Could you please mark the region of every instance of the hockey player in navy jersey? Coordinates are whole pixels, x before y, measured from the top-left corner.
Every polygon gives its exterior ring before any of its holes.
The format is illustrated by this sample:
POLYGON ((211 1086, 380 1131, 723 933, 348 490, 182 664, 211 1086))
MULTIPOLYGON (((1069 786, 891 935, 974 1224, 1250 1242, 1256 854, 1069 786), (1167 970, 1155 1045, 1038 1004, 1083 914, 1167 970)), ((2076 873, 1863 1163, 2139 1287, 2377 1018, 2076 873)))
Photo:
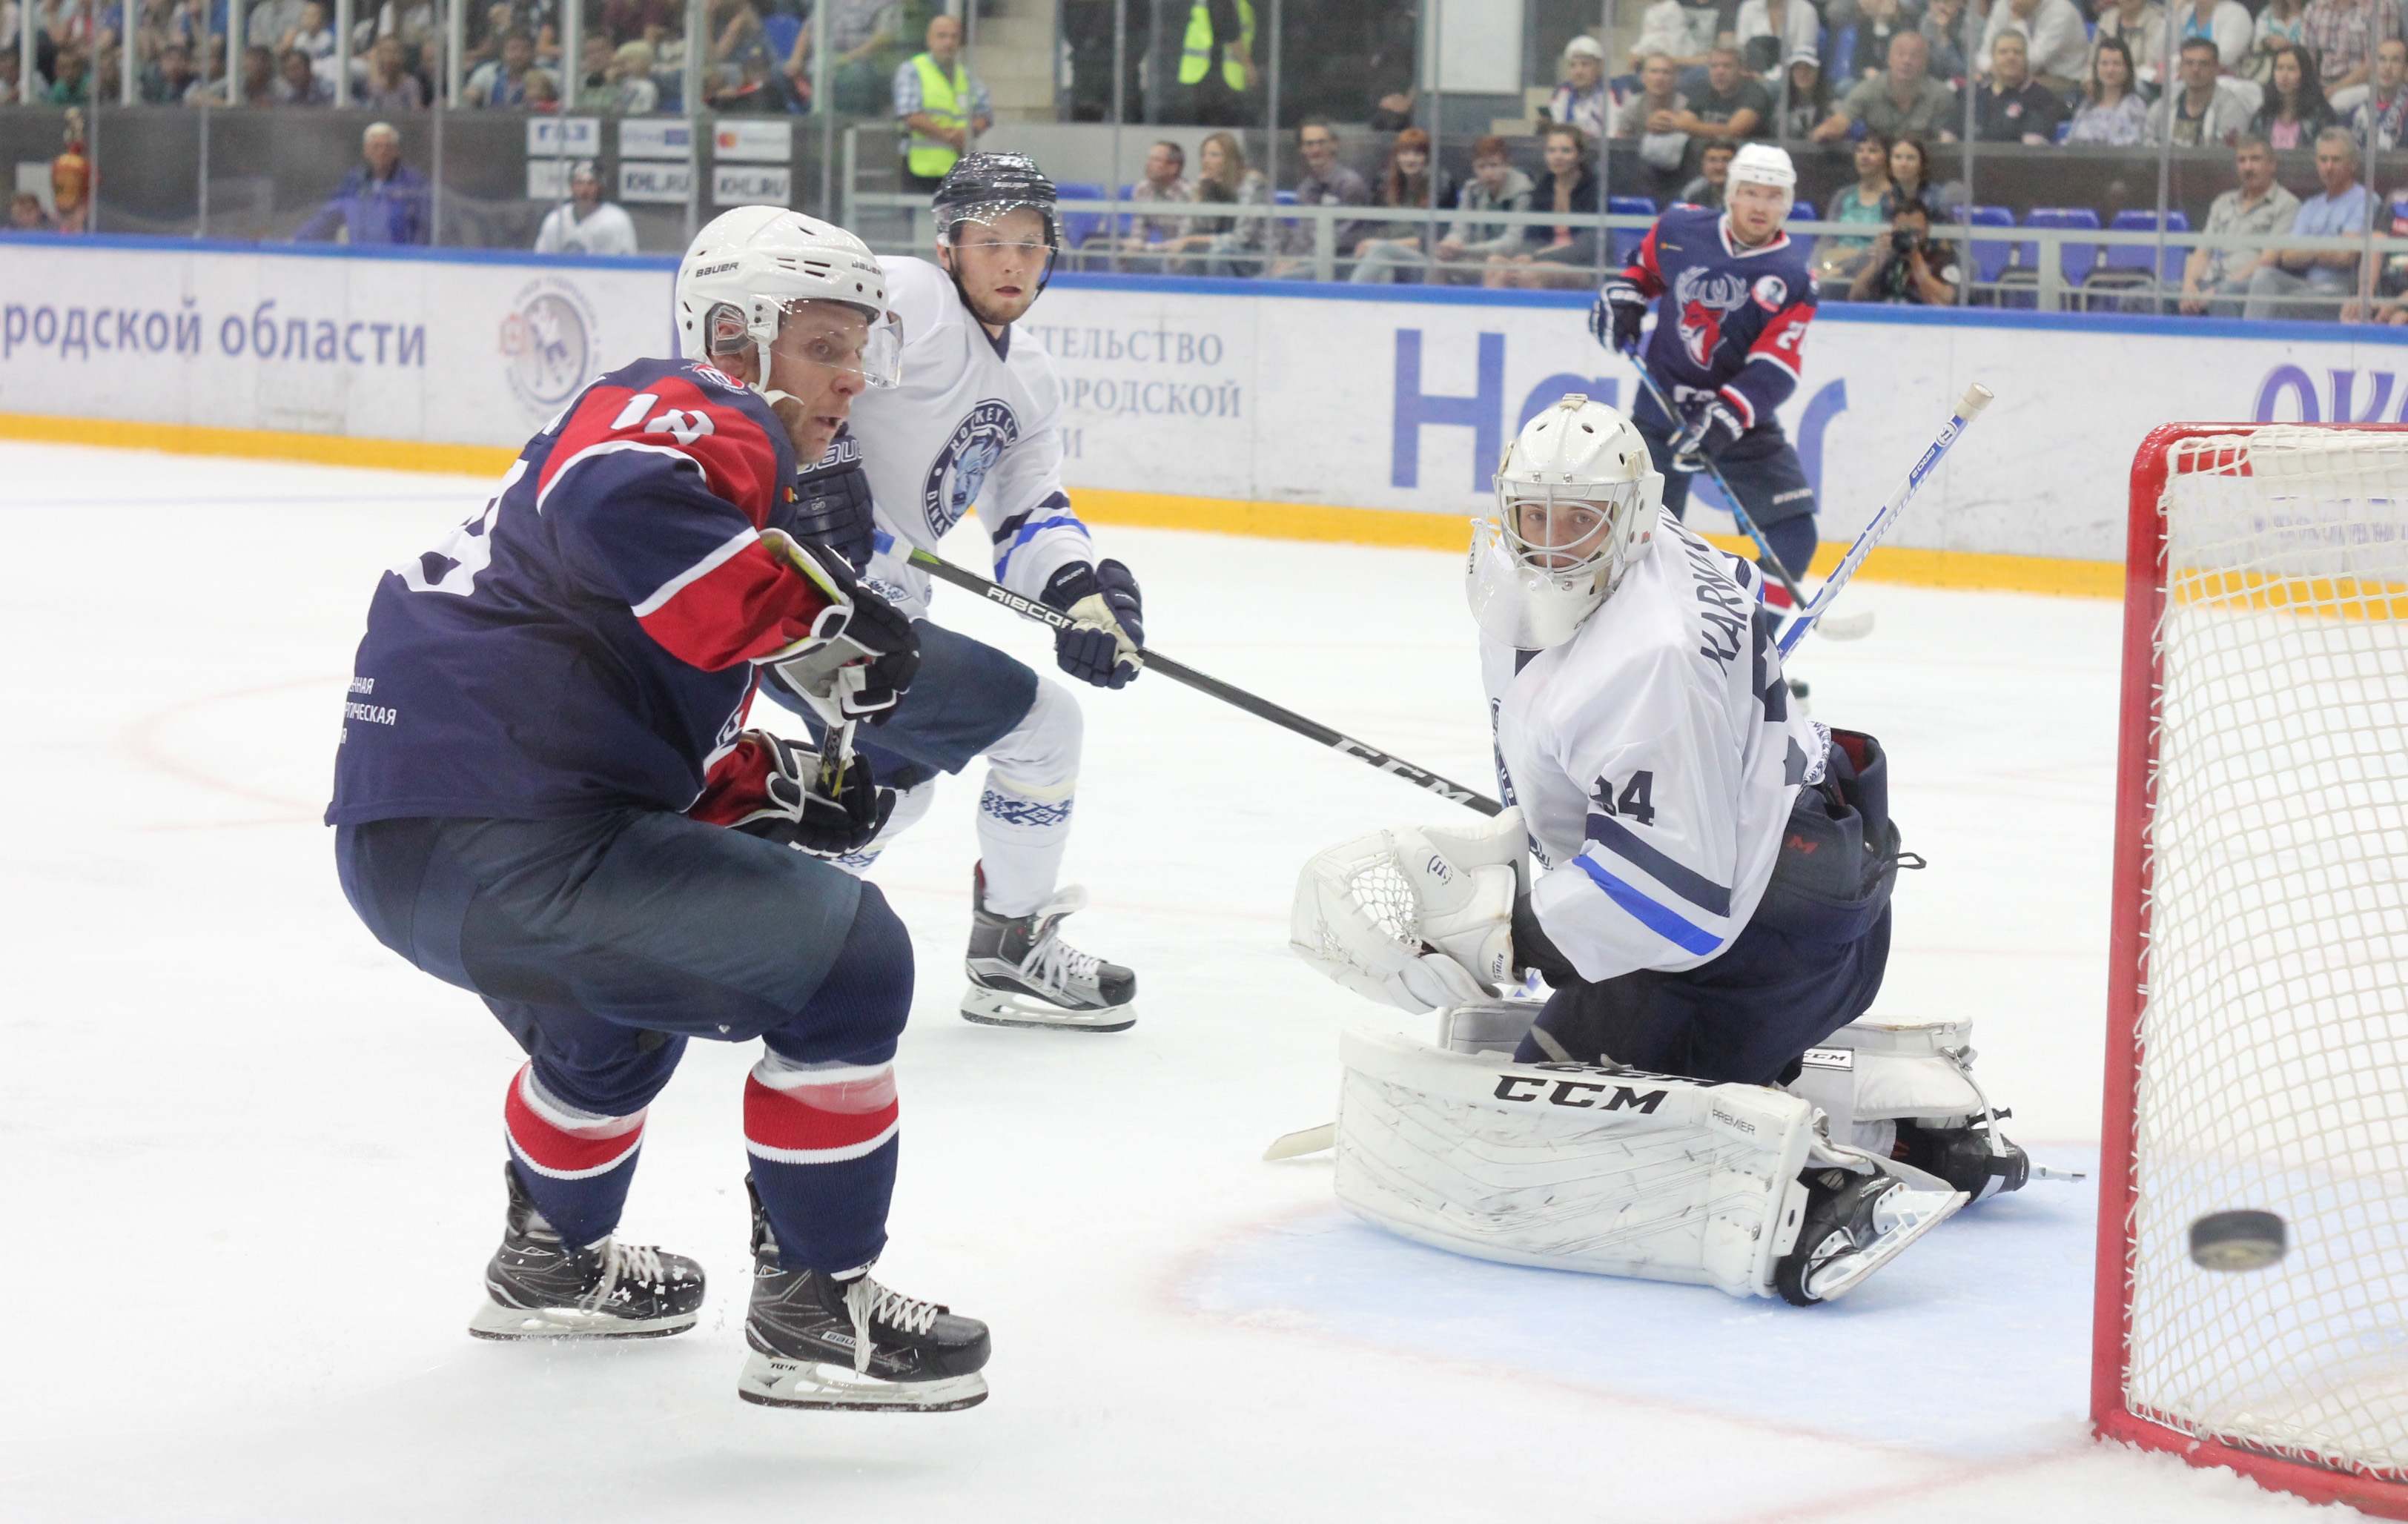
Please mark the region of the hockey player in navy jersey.
MULTIPOLYGON (((1806 575, 1816 545, 1814 492, 1774 413, 1799 383, 1803 340, 1819 299, 1805 248, 1782 230, 1794 198, 1796 172, 1784 150, 1749 143, 1733 157, 1726 192, 1727 211, 1676 206, 1651 227, 1628 266, 1604 283, 1591 318, 1598 341, 1625 353, 1638 352, 1681 415, 1669 418, 1643 391, 1631 415, 1665 483, 1663 502, 1676 519, 1683 517, 1691 476, 1712 459, 1793 579, 1806 575), (1651 308, 1656 322, 1641 335, 1651 308)), ((1787 595, 1775 577, 1767 583, 1768 601, 1785 605, 1787 595)))
POLYGON ((661 1336, 694 1327, 705 1280, 694 1261, 616 1238, 650 1104, 694 1038, 765 1045, 745 1089, 754 1266, 740 1396, 771 1405, 933 1410, 982 1400, 986 1326, 888 1290, 867 1273, 882 1247, 898 1145, 893 1060, 912 993, 910 943, 879 891, 829 862, 872 837, 894 802, 858 760, 829 788, 814 753, 744 725, 760 684, 807 691, 838 725, 893 712, 919 661, 909 620, 802 536, 796 462, 821 460, 864 389, 894 384, 900 349, 878 263, 849 232, 766 207, 731 212, 705 229, 681 264, 675 292, 683 358, 638 362, 596 380, 528 443, 490 503, 440 547, 404 562, 379 583, 358 654, 330 809, 343 890, 378 940, 425 971, 480 995, 529 1055, 505 1091, 507 1227, 469 1332, 499 1339, 661 1336))

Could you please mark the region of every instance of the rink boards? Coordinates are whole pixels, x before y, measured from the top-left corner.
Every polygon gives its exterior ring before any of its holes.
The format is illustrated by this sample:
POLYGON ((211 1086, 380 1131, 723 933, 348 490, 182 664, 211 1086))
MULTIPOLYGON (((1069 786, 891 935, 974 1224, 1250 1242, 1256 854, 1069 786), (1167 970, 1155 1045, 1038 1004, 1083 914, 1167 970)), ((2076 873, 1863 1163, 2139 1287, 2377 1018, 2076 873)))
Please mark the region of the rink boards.
MULTIPOLYGON (((0 432, 25 436, 452 469, 492 469, 589 381, 609 368, 668 347, 671 264, 664 259, 566 261, 504 253, 0 237, 0 432)), ((1023 326, 1054 355, 1062 382, 1066 475, 1095 519, 1321 539, 1451 546, 1484 504, 1492 464, 1521 420, 1570 391, 1628 407, 1636 377, 1587 335, 1584 295, 1062 275, 1023 326)), ((2408 419, 2408 330, 1986 311, 1950 313, 1830 305, 1804 344, 1803 381, 1781 413, 1819 495, 1825 541, 1850 538, 1934 433, 1966 383, 1980 380, 1999 396, 1898 528, 1889 570, 1934 582, 2109 593, 2117 590, 2130 450, 2149 427, 2171 419, 2408 419)))

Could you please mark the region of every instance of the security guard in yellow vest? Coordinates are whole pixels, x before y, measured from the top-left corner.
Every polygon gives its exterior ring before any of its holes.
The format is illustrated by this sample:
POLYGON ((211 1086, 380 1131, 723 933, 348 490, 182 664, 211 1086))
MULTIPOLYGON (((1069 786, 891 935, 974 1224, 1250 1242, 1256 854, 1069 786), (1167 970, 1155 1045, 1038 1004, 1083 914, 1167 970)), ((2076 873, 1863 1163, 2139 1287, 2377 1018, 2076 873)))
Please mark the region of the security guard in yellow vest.
POLYGON ((953 15, 939 14, 932 19, 926 32, 927 50, 905 63, 896 71, 894 94, 896 112, 905 135, 903 179, 907 189, 932 192, 968 146, 969 139, 992 126, 984 87, 972 78, 960 62, 962 22, 953 15))
POLYGON ((1255 81, 1256 71, 1253 59, 1256 32, 1255 11, 1250 0, 1193 0, 1177 78, 1188 97, 1190 120, 1197 124, 1234 127, 1261 125, 1259 111, 1249 110, 1245 100, 1255 81))

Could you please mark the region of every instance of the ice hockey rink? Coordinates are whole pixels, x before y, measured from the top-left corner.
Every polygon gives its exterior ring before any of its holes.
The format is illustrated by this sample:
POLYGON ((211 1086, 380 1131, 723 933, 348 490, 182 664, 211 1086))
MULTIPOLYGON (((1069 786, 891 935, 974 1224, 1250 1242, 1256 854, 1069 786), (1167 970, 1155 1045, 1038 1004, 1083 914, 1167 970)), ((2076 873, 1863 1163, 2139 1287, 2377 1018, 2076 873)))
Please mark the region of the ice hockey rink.
MULTIPOLYGON (((1318 847, 1381 824, 1466 819, 1460 810, 1159 677, 1083 697, 1088 748, 1067 876, 1093 893, 1069 939, 1139 970, 1140 1021, 1122 1035, 992 1030, 958 1018, 976 779, 954 784, 875 873, 915 935, 919 987, 898 1064, 906 1141, 883 1280, 992 1323, 991 1400, 955 1416, 815 1415, 751 1408, 735 1398, 747 1272, 739 1094, 752 1051, 697 1042, 652 1117, 623 1234, 699 1257, 713 1278, 700 1326, 685 1337, 594 1348, 482 1344, 463 1332, 502 1220, 500 1102, 518 1050, 475 1000, 410 968, 370 940, 338 893, 322 810, 351 652, 377 574, 482 506, 488 485, 463 478, 12 444, 0 446, 0 513, 14 571, 0 594, 1 776, 20 805, 0 847, 6 935, 0 1122, 10 1329, 0 1395, 0 1517, 12 1519, 1232 1519, 2222 1521, 2304 1517, 2307 1503, 2087 1438, 2093 1185, 2046 1181, 1962 1214, 1840 1303, 1802 1310, 1692 1289, 1491 1265, 1387 1237, 1336 1206, 1327 1157, 1263 1163, 1271 1137, 1329 1119, 1341 1027, 1366 1020, 1423 1032, 1315 976, 1283 949, 1296 870, 1318 847)), ((1842 606, 1878 612, 1870 639, 1811 642, 1796 663, 1820 719, 1879 734, 1892 756, 1894 812, 1928 870, 1901 876, 1883 1016, 1973 1018, 1983 1081, 2040 1163, 2092 1170, 2099 1128, 2119 609, 2109 602, 1857 585, 1842 606)), ((1490 753, 1455 556, 1101 527, 1096 538, 1142 579, 1150 640, 1165 651, 1455 778, 1487 785, 1490 753)), ((943 590, 936 617, 1053 669, 1044 633, 943 590)))

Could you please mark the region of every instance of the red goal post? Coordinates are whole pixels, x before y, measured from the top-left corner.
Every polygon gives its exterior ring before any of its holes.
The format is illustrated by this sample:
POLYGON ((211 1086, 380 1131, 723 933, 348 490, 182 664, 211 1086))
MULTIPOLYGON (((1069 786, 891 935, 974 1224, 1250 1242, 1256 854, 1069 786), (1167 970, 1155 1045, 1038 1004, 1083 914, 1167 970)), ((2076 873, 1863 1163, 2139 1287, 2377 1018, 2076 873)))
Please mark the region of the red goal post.
POLYGON ((2408 1519, 2408 426, 2167 424, 2144 440, 2131 466, 2092 1396, 2097 1434, 2240 1472, 2272 1488, 2408 1519), (2195 1224, 2233 1211, 2272 1212, 2286 1225, 2284 1257, 2258 1270, 2211 1270, 2193 1260, 2195 1224))

